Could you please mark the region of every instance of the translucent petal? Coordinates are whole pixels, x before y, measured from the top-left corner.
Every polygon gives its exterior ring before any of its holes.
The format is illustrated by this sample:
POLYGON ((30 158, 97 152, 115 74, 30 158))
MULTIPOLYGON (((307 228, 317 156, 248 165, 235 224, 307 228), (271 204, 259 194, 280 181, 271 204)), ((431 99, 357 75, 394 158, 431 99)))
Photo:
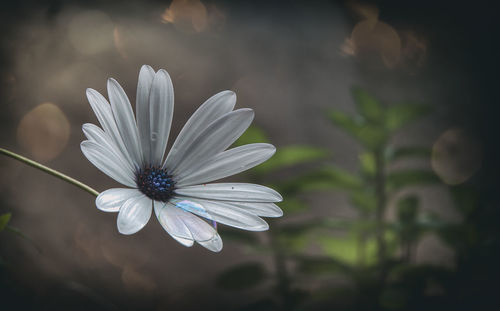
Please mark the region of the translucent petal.
POLYGON ((178 165, 185 155, 188 147, 200 134, 204 130, 215 120, 233 110, 236 100, 236 96, 234 92, 230 91, 223 91, 211 97, 202 104, 193 114, 184 126, 176 139, 168 155, 163 166, 168 168, 170 172, 178 165))
POLYGON ((184 210, 214 221, 241 229, 253 231, 263 231, 269 228, 268 224, 261 218, 229 202, 213 201, 190 198, 177 197, 171 201, 178 207, 184 210), (180 202, 184 203, 182 205, 178 204, 180 202))
POLYGON ((192 237, 196 242, 210 250, 215 252, 219 252, 223 246, 221 238, 213 227, 203 220, 196 216, 179 208, 176 207, 170 203, 167 203, 170 212, 175 213, 178 217, 182 221, 189 231, 192 237))
POLYGON ((199 244, 211 251, 215 252, 219 252, 221 251, 223 247, 223 243, 221 238, 220 236, 216 231, 216 233, 213 237, 213 238, 207 241, 198 241, 199 244))
POLYGON ((259 216, 268 217, 279 217, 283 216, 283 212, 276 204, 272 203, 264 203, 244 202, 225 202, 240 208, 251 213, 259 216))
POLYGON ((144 163, 148 163, 151 157, 150 144, 150 113, 149 96, 155 72, 149 65, 143 65, 140 70, 137 88, 136 99, 136 113, 138 130, 144 158, 144 163))
POLYGON ((132 159, 129 154, 125 146, 121 137, 112 112, 111 107, 107 100, 98 92, 90 88, 86 89, 86 94, 90 104, 97 118, 103 129, 110 137, 115 143, 132 166, 136 166, 136 163, 132 159))
POLYGON ((180 209, 178 209, 179 214, 182 220, 187 227, 190 231, 192 236, 196 242, 206 242, 212 240, 217 233, 213 227, 206 222, 200 218, 190 213, 184 211, 180 209))
POLYGON ((193 246, 193 238, 190 231, 184 223, 179 212, 179 209, 174 207, 172 204, 160 202, 154 202, 154 209, 158 220, 166 232, 182 244, 186 246, 193 246))
POLYGON ((167 72, 162 69, 157 72, 153 80, 149 97, 150 121, 150 158, 148 163, 157 166, 161 165, 168 140, 173 115, 174 105, 174 93, 171 79, 167 72))
POLYGON ((169 168, 171 172, 175 175, 190 167, 223 151, 231 145, 248 127, 253 120, 254 114, 251 109, 240 109, 228 113, 213 122, 188 146, 177 167, 173 170, 169 168))
POLYGON ((90 141, 83 141, 80 146, 83 153, 91 163, 95 165, 97 168, 110 177, 126 186, 132 187, 136 186, 134 178, 135 178, 134 174, 129 170, 124 168, 126 165, 120 161, 118 157, 108 149, 94 142, 90 141))
POLYGON ((133 111, 128 98, 123 89, 116 80, 110 78, 108 81, 108 92, 111 104, 111 108, 121 137, 125 146, 135 163, 142 167, 142 155, 138 131, 133 111))
POLYGON ((218 154, 210 159, 188 168, 178 174, 175 178, 177 182, 177 187, 181 187, 209 182, 236 174, 260 164, 268 159, 275 153, 276 149, 273 145, 261 143, 255 143, 242 146, 231 149, 218 154))
POLYGON ((100 193, 96 199, 96 204, 97 208, 105 212, 119 212, 120 208, 124 203, 126 201, 131 198, 141 196, 141 193, 137 189, 121 188, 113 188, 107 190, 100 193))
POLYGON ((150 218, 152 213, 152 200, 144 195, 139 196, 131 198, 124 203, 120 209, 117 219, 117 223, 118 231, 123 234, 128 235, 136 233, 140 230, 146 225, 150 218))
POLYGON ((124 168, 129 170, 133 173, 136 171, 133 165, 125 156, 116 144, 112 138, 100 128, 93 124, 87 123, 82 126, 83 132, 89 141, 92 141, 108 149, 115 154, 117 158, 119 158, 124 165, 124 168))
POLYGON ((279 202, 283 199, 279 193, 272 189, 261 185, 244 183, 214 183, 212 184, 206 184, 193 186, 189 186, 177 189, 174 192, 179 195, 204 199, 228 201, 247 202, 279 202))

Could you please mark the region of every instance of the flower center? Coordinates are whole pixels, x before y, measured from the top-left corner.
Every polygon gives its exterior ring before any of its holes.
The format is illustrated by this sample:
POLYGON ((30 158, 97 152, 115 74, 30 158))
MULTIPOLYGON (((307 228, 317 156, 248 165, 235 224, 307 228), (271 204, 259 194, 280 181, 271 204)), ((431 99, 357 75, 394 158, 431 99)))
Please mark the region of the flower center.
POLYGON ((161 168, 155 167, 148 167, 141 170, 137 173, 136 180, 137 185, 139 190, 148 197, 154 200, 165 202, 167 202, 171 197, 175 188, 175 183, 172 178, 172 175, 169 175, 166 170, 161 168))

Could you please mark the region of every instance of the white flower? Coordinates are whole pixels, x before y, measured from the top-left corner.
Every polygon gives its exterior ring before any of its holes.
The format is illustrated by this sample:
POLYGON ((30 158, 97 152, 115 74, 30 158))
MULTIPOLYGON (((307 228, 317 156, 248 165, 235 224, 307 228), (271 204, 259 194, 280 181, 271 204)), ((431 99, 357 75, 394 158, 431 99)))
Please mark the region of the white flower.
POLYGON ((150 66, 144 65, 140 70, 136 99, 136 121, 128 97, 115 79, 108 79, 107 85, 110 105, 102 95, 93 89, 87 89, 88 100, 102 127, 91 124, 83 124, 83 131, 88 140, 81 142, 82 153, 102 172, 128 188, 115 188, 104 191, 96 199, 97 209, 108 212, 119 212, 116 225, 121 234, 133 234, 142 229, 150 219, 153 209, 162 227, 176 240, 186 246, 192 246, 195 241, 210 250, 218 252, 222 249, 222 241, 216 229, 216 222, 242 229, 254 231, 268 230, 269 225, 258 216, 275 217, 283 216, 282 210, 273 203, 283 200, 280 194, 272 189, 260 185, 243 183, 206 183, 242 172, 265 161, 275 153, 274 145, 260 143, 250 144, 226 150, 248 127, 253 120, 254 112, 248 108, 233 110, 237 98, 232 91, 223 91, 208 99, 189 119, 178 136, 165 159, 163 160, 173 116, 174 96, 171 79, 165 70, 154 71, 150 66))

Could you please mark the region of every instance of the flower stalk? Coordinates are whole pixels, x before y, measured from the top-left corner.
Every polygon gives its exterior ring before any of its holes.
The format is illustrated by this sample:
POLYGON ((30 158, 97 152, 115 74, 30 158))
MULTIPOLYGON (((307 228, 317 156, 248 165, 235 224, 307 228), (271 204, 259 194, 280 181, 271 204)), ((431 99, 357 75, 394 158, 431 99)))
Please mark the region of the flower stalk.
POLYGON ((44 165, 33 160, 29 159, 11 151, 7 150, 3 148, 0 148, 0 154, 7 156, 23 163, 33 167, 60 179, 80 188, 85 191, 95 196, 99 196, 99 192, 87 185, 81 182, 58 171, 50 168, 44 165))

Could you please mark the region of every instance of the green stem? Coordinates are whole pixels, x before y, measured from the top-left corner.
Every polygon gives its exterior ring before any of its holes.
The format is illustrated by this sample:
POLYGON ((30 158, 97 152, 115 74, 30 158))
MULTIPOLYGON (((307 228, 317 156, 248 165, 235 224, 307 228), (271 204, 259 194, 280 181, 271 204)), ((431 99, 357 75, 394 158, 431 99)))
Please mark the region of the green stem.
POLYGON ((386 203, 386 195, 385 188, 386 184, 385 169, 385 163, 381 149, 375 151, 376 172, 375 181, 375 186, 377 201, 377 205, 375 217, 376 219, 376 237, 378 248, 378 255, 379 263, 383 268, 385 265, 385 257, 386 253, 384 220, 384 214, 386 203))
POLYGON ((60 179, 76 186, 95 196, 99 196, 99 192, 87 185, 58 171, 50 168, 32 160, 10 151, 2 148, 0 148, 0 153, 7 156, 38 169, 44 172, 54 176, 60 179))

